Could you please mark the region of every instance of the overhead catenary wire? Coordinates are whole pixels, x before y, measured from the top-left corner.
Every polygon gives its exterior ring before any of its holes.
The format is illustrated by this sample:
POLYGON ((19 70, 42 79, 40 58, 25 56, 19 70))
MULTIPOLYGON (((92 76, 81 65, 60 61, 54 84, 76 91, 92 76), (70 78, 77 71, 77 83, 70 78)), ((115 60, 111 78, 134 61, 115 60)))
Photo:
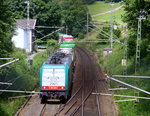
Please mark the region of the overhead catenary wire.
POLYGON ((129 78, 139 78, 150 79, 150 76, 133 76, 121 75, 112 75, 112 77, 119 77, 124 78, 122 77, 129 78))
POLYGON ((9 65, 15 62, 19 61, 19 58, 15 59, 14 60, 1 65, 0 66, 1 69, 3 67, 9 65))
POLYGON ((92 23, 91 23, 94 27, 95 25, 95 27, 103 32, 108 36, 110 36, 110 34, 108 34, 108 33, 104 31, 96 25, 92 23))
POLYGON ((134 89, 139 91, 150 95, 150 92, 147 91, 132 85, 119 80, 111 77, 110 76, 106 76, 106 78, 107 78, 114 81, 122 84, 134 89))
POLYGON ((46 28, 44 29, 49 28, 65 28, 63 27, 51 26, 36 26, 34 27, 41 28, 46 28))
POLYGON ((0 58, 0 60, 10 60, 15 59, 17 58, 0 58))
POLYGON ((108 38, 109 40, 109 36, 106 35, 102 33, 97 31, 96 29, 89 27, 89 29, 93 30, 98 33, 108 38))
POLYGON ((38 92, 26 91, 14 90, 0 90, 0 92, 6 92, 19 93, 39 93, 40 94, 42 92, 38 92))
MULTIPOLYGON (((21 78, 21 76, 18 76, 17 78, 9 80, 8 82, 11 82, 12 83, 12 86, 16 82, 17 79, 21 78), (13 81, 12 80, 13 80, 13 81), (11 81, 12 81, 12 82, 11 81)), ((5 88, 6 91, 11 85, 9 85, 5 88)), ((3 92, 0 92, 1 95, 3 92)))
POLYGON ((0 82, 0 85, 12 85, 12 83, 2 82, 0 82))
POLYGON ((37 96, 39 94, 35 94, 31 95, 27 95, 21 96, 10 97, 7 99, 12 99, 19 98, 30 97, 37 96))
POLYGON ((57 32, 63 29, 65 27, 61 27, 63 28, 58 29, 55 31, 51 32, 51 33, 46 35, 43 37, 32 42, 33 43, 37 41, 41 40, 57 32))
POLYGON ((129 99, 125 100, 118 100, 114 101, 115 103, 122 102, 133 101, 137 101, 137 99, 129 99))
POLYGON ((94 92, 91 94, 96 95, 107 96, 120 97, 133 98, 141 99, 145 99, 150 100, 150 97, 142 97, 136 96, 122 95, 111 94, 105 93, 94 93, 94 92))
MULTIPOLYGON (((94 31, 95 31, 100 34, 108 38, 109 40, 110 38, 110 34, 109 34, 101 29, 97 26, 92 23, 91 24, 103 32, 103 33, 98 32, 98 31, 93 29, 94 31), (106 34, 103 34, 104 32, 106 34)), ((116 39, 112 38, 112 40, 117 42, 118 43, 124 45, 122 46, 127 46, 127 45, 116 39)), ((91 27, 88 28, 91 28, 92 29, 91 27)))

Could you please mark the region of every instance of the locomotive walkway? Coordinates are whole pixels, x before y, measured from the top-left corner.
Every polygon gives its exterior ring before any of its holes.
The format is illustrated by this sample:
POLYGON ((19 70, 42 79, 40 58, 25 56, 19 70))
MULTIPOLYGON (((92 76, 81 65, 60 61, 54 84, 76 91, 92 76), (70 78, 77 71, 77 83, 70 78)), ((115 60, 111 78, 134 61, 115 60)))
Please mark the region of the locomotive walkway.
POLYGON ((98 92, 109 93, 108 88, 108 84, 104 77, 104 76, 100 68, 95 65, 96 59, 93 54, 77 46, 76 51, 76 65, 75 72, 73 80, 72 95, 69 101, 65 104, 61 104, 58 102, 46 104, 40 104, 40 98, 37 96, 31 97, 31 98, 26 105, 21 111, 18 115, 19 116, 74 116, 117 116, 116 110, 115 109, 115 105, 113 101, 112 97, 108 96, 92 95, 92 92, 98 92))

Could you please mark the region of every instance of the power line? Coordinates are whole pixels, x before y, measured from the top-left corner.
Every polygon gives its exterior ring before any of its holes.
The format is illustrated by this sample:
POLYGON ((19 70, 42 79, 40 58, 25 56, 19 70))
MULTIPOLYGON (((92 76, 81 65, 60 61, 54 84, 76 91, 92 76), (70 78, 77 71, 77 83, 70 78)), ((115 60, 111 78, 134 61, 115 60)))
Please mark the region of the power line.
POLYGON ((35 92, 29 91, 25 91, 13 90, 0 90, 0 92, 6 92, 19 93, 42 93, 40 92, 35 92))
POLYGON ((123 78, 121 77, 130 78, 139 78, 150 79, 150 76, 133 76, 121 75, 112 75, 112 77, 119 77, 123 78))
POLYGON ((34 27, 41 28, 65 28, 63 27, 51 26, 36 26, 34 27))
POLYGON ((139 91, 150 95, 150 92, 147 91, 137 87, 124 82, 117 79, 113 78, 109 76, 106 76, 106 78, 107 78, 114 81, 122 84, 134 89, 139 91))
POLYGON ((149 97, 144 97, 134 96, 122 95, 109 94, 105 93, 92 93, 93 95, 97 95, 108 96, 121 97, 133 98, 142 99, 150 99, 149 97))
POLYGON ((63 29, 64 27, 61 28, 51 33, 46 35, 43 37, 32 42, 33 43, 43 39, 59 31, 63 29))
POLYGON ((0 58, 0 60, 11 60, 16 58, 0 58))
POLYGON ((15 62, 19 61, 19 59, 14 59, 14 60, 9 62, 2 65, 0 65, 0 69, 1 68, 5 66, 9 65, 15 62))
POLYGON ((5 85, 12 85, 12 83, 2 82, 0 82, 0 84, 5 85))

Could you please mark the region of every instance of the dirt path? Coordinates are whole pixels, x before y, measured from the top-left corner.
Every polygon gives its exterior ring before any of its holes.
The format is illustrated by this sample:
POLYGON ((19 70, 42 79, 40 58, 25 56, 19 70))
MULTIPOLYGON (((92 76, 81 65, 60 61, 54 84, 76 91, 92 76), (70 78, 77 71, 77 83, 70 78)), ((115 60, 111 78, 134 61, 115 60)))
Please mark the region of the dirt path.
POLYGON ((105 13, 101 13, 94 15, 91 16, 93 17, 99 16, 103 15, 117 11, 123 7, 125 5, 121 5, 121 6, 109 11, 103 12, 105 13))

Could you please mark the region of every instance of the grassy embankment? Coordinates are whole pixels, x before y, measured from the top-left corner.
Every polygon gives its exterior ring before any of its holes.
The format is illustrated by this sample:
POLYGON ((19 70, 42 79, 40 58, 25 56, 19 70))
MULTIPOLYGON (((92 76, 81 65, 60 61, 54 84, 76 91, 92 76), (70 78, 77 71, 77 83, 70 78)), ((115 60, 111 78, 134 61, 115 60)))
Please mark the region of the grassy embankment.
MULTIPOLYGON (((102 13, 112 10, 111 5, 110 3, 100 2, 95 2, 94 4, 90 5, 88 5, 89 13, 90 11, 91 16, 94 15, 101 13, 102 13)), ((121 21, 121 16, 124 12, 123 8, 121 8, 121 9, 117 11, 112 13, 113 17, 114 15, 114 20, 120 24, 124 24, 122 20, 121 21)), ((93 20, 95 20, 101 22, 107 22, 105 21, 109 22, 110 21, 111 13, 109 13, 107 14, 94 17, 93 16, 93 20)), ((115 3, 113 9, 117 8, 117 7, 121 6, 121 3, 115 3)))
MULTIPOLYGON (((46 51, 44 52, 42 52, 36 55, 33 60, 33 65, 31 66, 28 65, 27 54, 21 50, 15 50, 13 54, 12 52, 12 57, 18 58, 21 60, 17 62, 12 64, 7 67, 3 68, 4 72, 3 73, 5 77, 5 82, 12 82, 13 84, 13 85, 9 87, 7 86, 3 87, 3 89, 22 90, 30 91, 34 90, 34 88, 38 87, 39 83, 39 69, 45 60, 47 59, 48 55, 46 51), (4 74, 7 73, 6 75, 4 74)), ((8 99, 10 97, 26 95, 27 94, 9 93, 0 93, 1 94, 0 103, 0 115, 5 116, 12 116, 23 103, 26 99, 26 98, 8 99)))
MULTIPOLYGON (((103 48, 109 48, 110 46, 110 44, 95 43, 85 44, 80 44, 80 45, 85 47, 85 48, 94 52, 98 58, 97 64, 101 66, 101 68, 109 74, 115 75, 120 74, 122 75, 125 69, 126 68, 121 65, 121 60, 123 59, 124 55, 125 47, 115 42, 113 44, 113 53, 110 55, 106 57, 103 57, 103 48)), ((138 102, 130 101, 117 103, 118 107, 119 107, 119 111, 118 111, 120 116, 150 116, 150 108, 149 110, 150 105, 149 100, 141 100, 138 102)), ((150 91, 149 83, 150 81, 149 80, 141 79, 136 79, 121 78, 118 79, 128 83, 139 87, 146 90, 150 91)), ((106 8, 107 5, 109 8, 109 4, 102 2, 97 2, 93 5, 88 6, 90 13, 95 14, 97 14, 101 9, 102 8, 106 8)), ((126 74, 130 75, 134 75, 134 61, 135 57, 133 56, 129 58, 127 64, 128 68, 127 71, 129 72, 126 74)), ((115 94, 128 95, 134 96, 135 94, 136 96, 138 95, 137 91, 136 91, 132 89, 128 89, 130 90, 126 90, 114 92, 115 94)), ((149 67, 142 65, 138 72, 140 76, 141 75, 150 75, 149 67)), ((120 23, 121 21, 122 20, 120 15, 125 12, 122 10, 124 9, 114 12, 115 15, 117 12, 117 17, 115 21, 120 23)), ((105 14, 107 15, 100 16, 98 16, 102 18, 98 18, 96 19, 101 22, 105 20, 110 20, 109 14, 105 14)), ((91 32, 89 37, 87 38, 91 41, 94 37, 95 39, 97 35, 95 32, 91 32)), ((113 88, 123 86, 121 87, 126 87, 114 82, 111 82, 111 87, 113 88)), ((130 98, 123 98, 115 97, 116 100, 125 99, 132 99, 130 98)), ((117 40, 124 42, 125 38, 122 37, 117 40)), ((148 96, 144 94, 140 92, 139 92, 139 96, 148 96)), ((106 11, 106 9, 101 10, 104 11, 106 11)), ((95 16, 94 19, 96 18, 95 16)))

